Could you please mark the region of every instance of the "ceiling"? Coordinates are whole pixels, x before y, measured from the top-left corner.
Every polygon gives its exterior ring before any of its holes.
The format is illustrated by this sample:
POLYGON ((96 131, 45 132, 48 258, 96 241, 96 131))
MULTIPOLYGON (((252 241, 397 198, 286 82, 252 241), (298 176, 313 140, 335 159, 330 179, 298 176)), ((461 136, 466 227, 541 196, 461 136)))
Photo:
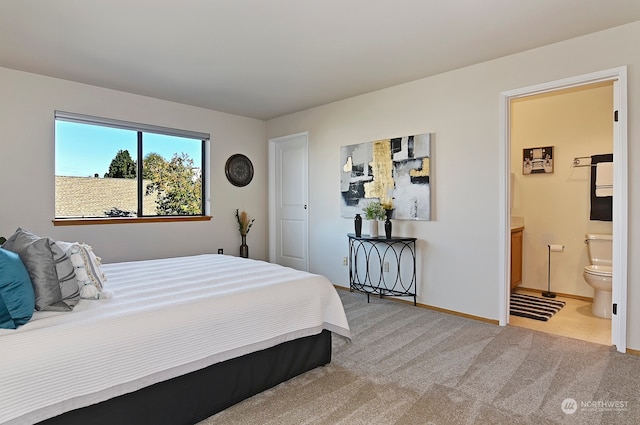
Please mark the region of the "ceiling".
POLYGON ((153 97, 264 120, 571 38, 640 20, 640 0, 214 0, 0 0, 0 66, 153 97))

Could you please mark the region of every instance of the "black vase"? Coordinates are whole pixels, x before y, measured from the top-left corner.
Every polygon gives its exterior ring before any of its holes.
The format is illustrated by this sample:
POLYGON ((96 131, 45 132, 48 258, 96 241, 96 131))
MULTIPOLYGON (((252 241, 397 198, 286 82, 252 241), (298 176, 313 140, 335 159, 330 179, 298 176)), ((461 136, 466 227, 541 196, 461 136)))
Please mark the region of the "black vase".
POLYGON ((386 238, 390 240, 392 233, 392 223, 390 219, 391 214, 391 210, 387 210, 386 213, 386 219, 384 223, 385 233, 386 238))
POLYGON ((241 235, 242 237, 242 243, 240 246, 240 257, 244 258, 248 258, 248 246, 246 243, 246 235, 241 235))
POLYGON ((361 237, 362 231, 362 219, 360 215, 361 214, 356 214, 354 219, 355 233, 356 237, 361 237))

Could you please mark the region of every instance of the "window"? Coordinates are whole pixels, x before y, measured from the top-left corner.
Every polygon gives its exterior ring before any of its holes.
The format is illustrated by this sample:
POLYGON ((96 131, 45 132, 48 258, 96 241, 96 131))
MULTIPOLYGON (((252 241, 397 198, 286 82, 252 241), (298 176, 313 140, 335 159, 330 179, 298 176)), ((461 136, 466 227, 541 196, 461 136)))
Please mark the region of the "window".
POLYGON ((87 116, 59 111, 55 111, 55 220, 98 218, 189 217, 205 216, 207 212, 206 179, 208 134, 87 116))

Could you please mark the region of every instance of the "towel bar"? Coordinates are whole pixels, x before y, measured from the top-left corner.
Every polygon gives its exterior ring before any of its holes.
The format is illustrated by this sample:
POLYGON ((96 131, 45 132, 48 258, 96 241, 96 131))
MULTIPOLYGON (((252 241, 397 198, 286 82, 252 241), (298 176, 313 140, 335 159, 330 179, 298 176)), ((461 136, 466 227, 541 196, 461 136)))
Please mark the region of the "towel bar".
POLYGON ((573 167, 592 167, 596 165, 597 164, 582 164, 581 161, 583 159, 589 159, 590 161, 591 157, 589 156, 584 156, 580 157, 574 157, 572 164, 573 167))

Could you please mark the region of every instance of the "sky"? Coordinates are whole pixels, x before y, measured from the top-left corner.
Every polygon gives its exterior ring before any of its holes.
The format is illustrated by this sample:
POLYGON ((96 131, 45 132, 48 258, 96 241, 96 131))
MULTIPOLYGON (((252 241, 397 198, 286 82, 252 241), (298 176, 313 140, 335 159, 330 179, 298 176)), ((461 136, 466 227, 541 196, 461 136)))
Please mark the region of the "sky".
MULTIPOLYGON (((96 173, 101 178, 107 173, 111 162, 119 150, 128 150, 133 160, 137 160, 137 135, 135 131, 61 121, 56 121, 55 126, 56 137, 55 150, 55 175, 64 176, 93 177, 96 173)), ((197 167, 201 162, 201 140, 181 138, 150 133, 144 133, 143 146, 145 156, 152 152, 162 155, 166 160, 170 160, 174 153, 187 153, 197 167)))

